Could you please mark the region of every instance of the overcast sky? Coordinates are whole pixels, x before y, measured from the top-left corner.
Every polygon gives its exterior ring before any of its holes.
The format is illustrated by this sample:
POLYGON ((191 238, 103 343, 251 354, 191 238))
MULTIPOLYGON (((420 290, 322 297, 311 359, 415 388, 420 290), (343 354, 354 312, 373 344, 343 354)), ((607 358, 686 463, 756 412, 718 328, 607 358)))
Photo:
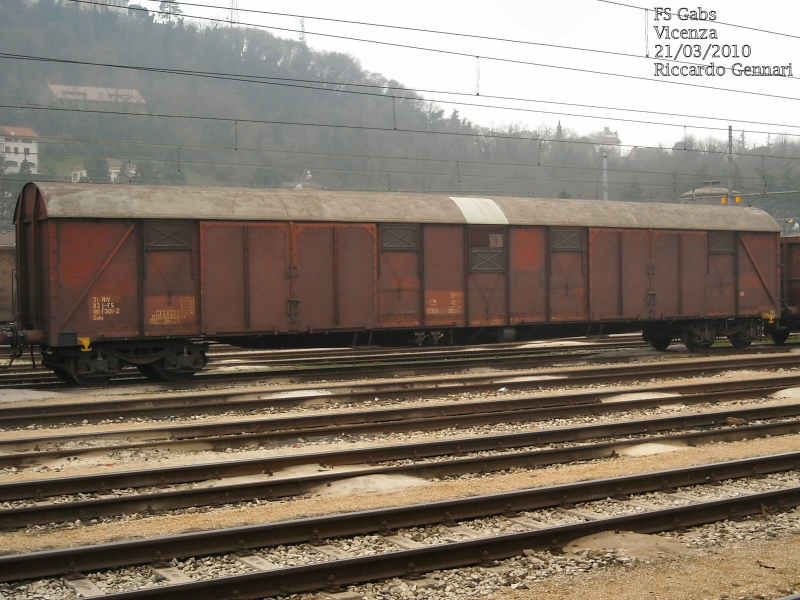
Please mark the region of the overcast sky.
MULTIPOLYGON (((295 0, 291 3, 259 0, 238 0, 240 24, 262 25, 280 37, 299 39, 300 16, 305 16, 306 43, 314 50, 344 52, 358 59, 364 68, 394 79, 432 99, 483 126, 500 127, 516 124, 532 128, 543 124, 554 126, 558 123, 583 135, 609 127, 627 146, 671 146, 688 134, 703 139, 709 136, 726 139, 729 124, 738 139, 743 129, 749 148, 785 133, 800 134, 800 35, 796 26, 800 19, 800 3, 795 0, 717 0, 702 3, 702 11, 716 13, 716 20, 655 20, 654 8, 667 6, 627 1, 651 12, 596 0, 532 0, 438 1, 406 0, 402 2, 295 0), (667 46, 674 54, 682 44, 698 44, 705 58, 680 58, 684 63, 670 62, 670 66, 710 65, 727 68, 723 76, 655 76, 657 45, 667 46), (734 76, 732 64, 792 66, 794 78, 734 76), (520 41, 498 41, 325 21, 321 18, 418 28, 520 41), (673 28, 715 31, 717 39, 659 39, 655 27, 673 28), (738 51, 739 58, 712 57, 715 52, 738 51), (247 12, 247 9, 297 15, 288 17, 247 12), (357 38, 381 43, 340 39, 322 34, 357 38), (388 46, 386 42, 420 48, 413 49, 388 46), (636 55, 632 57, 616 56, 607 52, 636 55), (561 49, 553 46, 567 46, 586 50, 561 49), (649 125, 629 120, 658 122, 649 125)), ((182 3, 184 15, 227 18, 230 0, 195 0, 199 4, 219 6, 213 10, 182 3)), ((670 2, 672 13, 699 11, 699 4, 679 4, 670 2)), ((159 2, 148 2, 153 10, 159 2)))

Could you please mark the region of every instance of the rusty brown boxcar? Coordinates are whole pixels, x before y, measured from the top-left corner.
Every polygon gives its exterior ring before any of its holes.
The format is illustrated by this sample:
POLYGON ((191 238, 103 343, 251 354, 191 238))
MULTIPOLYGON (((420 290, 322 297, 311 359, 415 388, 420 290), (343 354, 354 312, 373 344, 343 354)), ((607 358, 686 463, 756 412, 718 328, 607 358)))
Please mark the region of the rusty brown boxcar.
POLYGON ((781 294, 781 314, 780 319, 766 325, 767 332, 775 343, 782 344, 787 340, 791 332, 800 331, 800 236, 790 236, 781 238, 781 266, 780 270, 781 276, 780 284, 781 294))
POLYGON ((720 334, 742 347, 761 334, 764 316, 775 317, 779 308, 779 227, 771 217, 758 209, 587 201, 452 197, 420 194, 46 184, 27 184, 20 196, 16 213, 19 271, 19 319, 7 338, 13 345, 40 345, 46 364, 63 378, 85 384, 101 384, 128 364, 154 379, 182 380, 206 365, 205 341, 222 340, 245 345, 337 344, 471 339, 483 335, 506 339, 604 327, 603 332, 641 330, 654 347, 663 348, 679 337, 691 348, 708 345, 720 334))
POLYGON ((13 322, 16 315, 15 297, 16 249, 14 245, 0 245, 0 323, 9 323, 13 322))

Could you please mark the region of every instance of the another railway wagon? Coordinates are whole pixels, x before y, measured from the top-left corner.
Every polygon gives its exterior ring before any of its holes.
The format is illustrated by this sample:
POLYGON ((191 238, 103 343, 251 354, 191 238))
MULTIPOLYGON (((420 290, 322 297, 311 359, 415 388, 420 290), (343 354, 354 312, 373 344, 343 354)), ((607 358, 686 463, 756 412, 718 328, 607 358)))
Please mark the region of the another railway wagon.
POLYGON ((22 190, 16 212, 19 276, 19 321, 6 337, 14 346, 40 345, 46 365, 64 379, 100 385, 128 364, 155 380, 183 380, 205 366, 206 340, 261 346, 457 341, 488 335, 499 340, 587 330, 610 332, 639 330, 659 349, 680 337, 691 348, 709 345, 720 334, 742 347, 761 334, 763 318, 780 315, 779 225, 758 209, 523 198, 477 198, 397 193, 31 184, 22 190))
POLYGON ((16 314, 15 298, 16 250, 14 245, 0 245, 0 323, 9 323, 14 321, 16 314))

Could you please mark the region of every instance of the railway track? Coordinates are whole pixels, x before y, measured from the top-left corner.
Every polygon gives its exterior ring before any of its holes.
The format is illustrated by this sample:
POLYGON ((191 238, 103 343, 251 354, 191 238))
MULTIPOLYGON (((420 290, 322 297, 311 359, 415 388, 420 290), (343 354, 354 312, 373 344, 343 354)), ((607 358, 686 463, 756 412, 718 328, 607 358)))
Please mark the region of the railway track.
MULTIPOLYGON (((430 370, 447 365, 457 364, 466 368, 485 361, 498 364, 508 360, 515 364, 526 358, 547 361, 547 357, 579 355, 590 356, 600 351, 618 349, 647 347, 639 336, 627 335, 610 338, 571 338, 546 342, 527 342, 456 347, 390 348, 343 348, 296 350, 249 350, 219 345, 209 354, 211 363, 190 382, 181 385, 191 385, 196 382, 226 381, 288 375, 296 378, 359 371, 385 372, 392 365, 410 368, 424 364, 430 370)), ((32 385, 66 387, 50 372, 40 367, 32 369, 23 362, 16 362, 10 370, 0 372, 0 387, 28 387, 32 385)), ((111 387, 138 382, 150 382, 133 369, 128 369, 110 383, 111 387)))
MULTIPOLYGON (((584 368, 568 367, 490 375, 474 373, 461 377, 404 379, 386 384, 335 382, 304 386, 271 386, 268 392, 229 390, 68 402, 53 404, 32 402, 0 413, 0 427, 24 426, 44 414, 48 423, 169 417, 180 411, 244 414, 235 424, 145 424, 109 434, 86 431, 70 436, 54 430, 0 442, 0 467, 96 453, 134 452, 140 449, 186 450, 260 447, 277 450, 284 445, 319 440, 319 451, 223 462, 0 484, 0 526, 9 531, 25 527, 96 519, 111 522, 123 515, 151 515, 220 506, 258 506, 268 510, 271 503, 354 477, 408 475, 431 480, 592 460, 608 460, 644 444, 695 445, 800 433, 800 405, 788 404, 718 410, 701 414, 641 419, 487 435, 485 427, 550 419, 609 418, 667 404, 690 405, 761 396, 800 383, 800 374, 769 374, 752 381, 673 382, 658 389, 675 396, 637 399, 614 396, 652 391, 652 384, 613 390, 560 390, 555 394, 508 398, 501 395, 478 401, 441 401, 442 394, 572 386, 760 368, 795 367, 796 355, 787 351, 763 355, 743 354, 584 368), (399 432, 440 431, 448 428, 457 432, 455 438, 415 444, 404 442, 349 450, 325 449, 326 441, 399 432), (359 410, 358 403, 376 399, 389 403, 406 399, 440 398, 431 405, 359 410), (251 412, 289 409, 314 403, 316 412, 349 405, 337 414, 273 415, 263 419, 251 412), (305 467, 306 475, 293 476, 295 467, 305 467), (317 465, 317 473, 307 474, 309 465, 317 465)), ((431 522, 399 527, 414 528, 412 543, 404 540, 411 535, 388 524, 371 548, 387 561, 346 555, 376 537, 374 532, 338 534, 320 529, 292 545, 307 564, 291 566, 278 546, 252 543, 242 536, 232 549, 181 553, 156 550, 148 559, 99 568, 119 570, 128 587, 113 587, 117 574, 80 563, 49 575, 41 585, 123 598, 178 597, 261 597, 288 592, 283 574, 305 582, 295 590, 335 589, 358 582, 467 566, 466 553, 482 547, 477 562, 488 568, 504 555, 495 536, 480 535, 500 523, 526 550, 560 546, 579 535, 581 523, 605 523, 642 531, 660 521, 662 510, 640 512, 651 499, 606 500, 611 495, 626 496, 622 487, 603 498, 569 501, 556 506, 520 510, 508 501, 503 511, 476 517, 481 523, 492 518, 492 527, 474 527, 455 513, 431 522), (636 514, 613 514, 616 506, 638 506, 636 514), (395 574, 395 557, 416 564, 395 574), (447 551, 434 552, 444 526, 447 551), (613 513, 591 518, 594 503, 613 513), (582 522, 562 520, 568 514, 582 522), (451 568, 446 561, 461 556, 451 568), (558 523, 547 522, 557 512, 558 523), (68 570, 73 580, 61 579, 68 570), (223 581, 210 573, 227 575, 223 581), (273 593, 271 585, 285 586, 273 593)), ((794 483, 756 492, 748 486, 750 501, 761 493, 762 511, 798 505, 794 483), (780 495, 791 487, 794 495, 780 495)), ((705 502, 698 515, 724 506, 738 518, 754 508, 738 496, 705 502)), ((28 585, 20 582, 0 590, 8 599, 28 585)), ((685 524, 701 517, 672 515, 685 524)), ((759 481, 763 473, 758 469, 749 473, 759 481)), ((691 496, 683 490, 669 497, 691 496)), ((736 489, 728 483, 714 489, 736 489)), ((726 476, 715 474, 706 484, 726 476)))
MULTIPOLYGON (((542 367, 560 363, 577 362, 609 363, 635 359, 630 357, 601 354, 611 351, 648 347, 634 336, 621 336, 621 339, 583 341, 557 340, 539 343, 522 343, 513 345, 460 347, 455 348, 385 349, 357 351, 336 349, 331 356, 324 351, 300 352, 291 350, 288 357, 279 358, 280 353, 269 353, 273 358, 250 361, 241 360, 212 363, 188 382, 167 385, 171 388, 196 389, 217 383, 261 383, 266 380, 290 379, 296 382, 324 378, 329 379, 363 377, 384 377, 445 374, 475 368, 514 369, 542 367)), ((19 373, 0 373, 0 388, 70 389, 68 385, 60 381, 51 372, 38 369, 19 373)), ((792 354, 795 345, 777 346, 765 344, 755 346, 745 351, 725 347, 715 348, 708 354, 721 357, 732 356, 753 356, 759 354, 792 354)), ((130 368, 110 382, 108 389, 135 384, 155 385, 130 368)), ((670 356, 652 353, 654 357, 670 356)))
MULTIPOLYGON (((437 586, 437 579, 419 580, 427 572, 480 565, 490 571, 500 560, 536 552, 558 554, 568 542, 597 532, 627 530, 643 533, 674 532, 722 520, 733 521, 751 517, 767 519, 800 505, 800 453, 785 454, 644 474, 438 502, 245 527, 0 557, 0 582, 39 579, 39 586, 52 586, 120 598, 256 598, 319 590, 338 591, 344 586, 393 577, 406 577, 425 585, 437 586), (128 591, 107 595, 100 586, 114 578, 112 569, 125 569, 139 576, 127 577, 128 591), (220 567, 199 572, 194 566, 220 563, 220 567), (234 562, 240 574, 231 574, 230 564, 234 562)), ((0 587, 6 595, 27 584, 9 584, 0 587)), ((800 519, 795 510, 788 526, 796 526, 800 519)))
MULTIPOLYGON (((64 433, 32 430, 33 435, 0 440, 0 465, 21 465, 37 459, 156 446, 178 449, 182 446, 195 446, 204 441, 214 448, 238 447, 273 442, 285 442, 308 436, 327 437, 343 434, 433 430, 449 427, 532 421, 560 416, 593 415, 670 404, 692 404, 749 397, 800 384, 800 374, 783 374, 748 381, 713 381, 701 383, 677 383, 659 386, 661 392, 675 394, 672 398, 647 398, 633 402, 603 403, 604 399, 620 394, 620 390, 590 391, 577 393, 453 403, 354 411, 283 417, 274 415, 200 424, 162 422, 151 426, 137 424, 136 428, 64 433)), ((279 404, 311 401, 308 396, 278 399, 279 404)), ((427 387, 425 393, 460 390, 460 387, 427 387)), ((652 391, 652 385, 626 390, 632 394, 652 391)), ((503 385, 505 389, 514 382, 493 378, 491 386, 503 385)), ((36 419, 35 415, 11 414, 15 420, 36 419)), ((583 373, 582 377, 596 381, 603 376, 583 373)), ((647 377, 650 373, 645 368, 636 377, 647 377)), ((528 381, 515 381, 519 385, 532 383, 528 381)), ((7 408, 12 414, 21 409, 7 408)), ((317 397, 330 402, 330 396, 317 397)), ((398 395, 396 390, 384 394, 398 395)), ((555 380, 545 379, 547 385, 555 380)), ((38 412, 42 407, 31 407, 38 412)), ((481 390, 487 384, 480 382, 481 390)), ((419 389, 412 393, 418 397, 419 389)))
MULTIPOLYGON (((12 489, 14 484, 0 485, 0 494, 6 498, 16 496, 21 489, 35 488, 33 494, 22 496, 24 506, 0 510, 0 524, 4 529, 130 514, 152 515, 173 510, 275 499, 304 494, 315 488, 355 477, 382 475, 405 475, 430 479, 456 476, 471 473, 486 473, 518 468, 532 469, 549 465, 615 457, 629 449, 645 444, 698 445, 777 436, 800 432, 800 425, 796 418, 770 418, 775 412, 765 411, 758 424, 736 427, 720 425, 713 419, 689 419, 682 423, 651 420, 630 423, 623 430, 599 426, 573 429, 569 432, 553 431, 541 436, 515 435, 377 448, 346 452, 328 452, 314 455, 302 454, 289 458, 265 459, 256 462, 208 465, 193 469, 168 469, 112 475, 100 478, 39 482, 12 489), (121 479, 140 486, 146 480, 152 485, 171 487, 166 491, 147 489, 142 493, 108 488, 121 479), (321 473, 290 477, 273 477, 273 472, 316 463, 321 473), (213 487, 166 486, 167 479, 182 480, 201 476, 214 481, 213 487), (226 484, 219 479, 251 473, 254 466, 261 467, 259 481, 252 477, 245 483, 226 484), (649 433, 667 427, 671 430, 682 426, 696 430, 662 435, 649 433), (70 498, 44 496, 75 488, 82 489, 70 498), (573 442, 571 433, 577 434, 582 443, 573 442)), ((749 412, 734 411, 717 415, 723 419, 739 419, 749 412)), ((795 417, 799 410, 795 409, 789 417, 795 417)))
MULTIPOLYGON (((0 405, 0 430, 32 425, 64 425, 72 423, 115 421, 133 418, 164 419, 194 415, 238 412, 249 413, 268 410, 281 410, 307 405, 342 405, 374 400, 421 399, 456 392, 481 392, 496 391, 499 385, 508 391, 601 383, 616 383, 652 377, 687 376, 712 373, 732 369, 758 369, 794 367, 797 362, 796 354, 784 352, 764 355, 740 355, 700 360, 695 359, 663 361, 644 364, 573 368, 552 368, 545 371, 528 370, 490 375, 465 373, 457 378, 449 377, 416 379, 410 378, 389 382, 340 383, 328 382, 307 387, 294 386, 280 386, 264 391, 226 389, 165 395, 161 393, 109 399, 82 398, 78 400, 37 401, 0 405)), ((790 375, 772 379, 784 387, 800 384, 796 377, 790 375)), ((682 392, 692 389, 683 385, 682 392)))
MULTIPOLYGON (((494 435, 462 436, 452 440, 421 443, 410 443, 278 457, 73 478, 61 478, 0 485, 0 501, 6 501, 8 510, 0 510, 0 525, 11 527, 146 511, 150 512, 301 494, 316 486, 359 475, 365 464, 373 466, 367 474, 409 473, 416 476, 437 477, 476 471, 492 471, 606 457, 643 442, 694 444, 780 435, 800 431, 800 405, 793 403, 712 411, 698 414, 610 422, 494 435), (308 464, 322 465, 325 473, 297 478, 272 477, 273 473, 308 464), (227 486, 220 479, 259 475, 261 480, 227 486), (136 496, 114 490, 171 486, 169 491, 149 490, 136 496), (213 488, 186 489, 186 484, 217 479, 213 488), (53 498, 70 493, 72 498, 53 498)), ((295 417, 277 417, 265 420, 77 434, 0 441, 0 466, 32 464, 55 458, 159 448, 169 451, 265 447, 292 443, 414 431, 432 431, 605 415, 673 404, 688 405, 753 397, 798 383, 797 374, 747 382, 710 382, 667 386, 673 396, 632 400, 615 390, 543 397, 490 400, 470 403, 295 417)), ((629 390, 628 397, 642 390, 629 390)))

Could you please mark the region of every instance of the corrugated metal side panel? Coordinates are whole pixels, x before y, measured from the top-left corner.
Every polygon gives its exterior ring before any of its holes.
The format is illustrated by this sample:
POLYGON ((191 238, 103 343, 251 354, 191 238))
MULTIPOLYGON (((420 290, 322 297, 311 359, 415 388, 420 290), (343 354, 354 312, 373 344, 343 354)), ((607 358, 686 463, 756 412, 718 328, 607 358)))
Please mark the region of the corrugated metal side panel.
POLYGON ((195 335, 199 333, 200 324, 199 311, 199 240, 196 222, 179 222, 177 226, 187 233, 175 242, 174 223, 148 222, 142 224, 145 229, 143 255, 144 274, 142 283, 143 301, 143 328, 146 335, 155 336, 178 335, 195 335), (161 239, 152 239, 154 230, 161 239))
POLYGON ((205 334, 228 333, 238 333, 246 330, 245 305, 246 293, 245 276, 244 224, 225 224, 200 222, 202 313, 202 329, 205 334))
POLYGON ((469 326, 496 326, 508 324, 506 293, 506 273, 471 273, 468 277, 468 306, 469 310, 468 321, 469 326))
POLYGON ((304 224, 294 224, 292 230, 293 266, 293 294, 294 301, 293 329, 301 331, 318 331, 334 328, 336 324, 336 296, 334 242, 333 228, 328 225, 304 224))
MULTIPOLYGON (((37 261, 35 249, 36 223, 34 217, 36 190, 35 186, 29 185, 22 190, 16 209, 15 217, 17 230, 17 246, 20 293, 20 303, 21 323, 22 327, 27 329, 44 328, 47 323, 36 323, 37 315, 37 279, 42 278, 37 268, 37 261)), ((45 271, 48 278, 50 277, 49 262, 45 271)))
POLYGON ((0 321, 7 322, 13 321, 16 315, 15 311, 14 292, 16 291, 13 278, 16 264, 16 246, 0 246, 0 321))
POLYGON ((783 275, 784 287, 783 295, 785 304, 792 307, 796 306, 800 306, 800 236, 796 237, 783 238, 781 241, 782 252, 781 254, 784 271, 783 275))
POLYGON ((419 256, 418 252, 404 251, 406 252, 381 252, 378 285, 378 321, 383 326, 417 326, 421 323, 420 304, 420 295, 419 256))
POLYGON ((590 248, 590 298, 591 318, 595 320, 618 319, 636 320, 647 318, 648 280, 648 231, 594 229, 589 232, 590 248))
POLYGON ((248 224, 249 268, 249 306, 250 326, 253 331, 270 332, 289 331, 291 324, 288 300, 290 295, 289 260, 290 241, 288 224, 263 225, 257 224, 248 224))
POLYGON ((647 318, 649 314, 648 309, 649 290, 648 283, 648 272, 651 255, 649 251, 649 232, 639 230, 621 233, 621 270, 622 278, 621 297, 622 313, 624 318, 633 320, 647 318))
POLYGON ((51 333, 52 343, 58 344, 58 333, 77 333, 79 337, 89 337, 93 340, 140 335, 139 276, 139 249, 136 222, 126 221, 51 220, 55 242, 53 250, 57 263, 54 271, 58 276, 54 283, 52 314, 53 329, 51 333))
POLYGON ((554 231, 552 227, 550 231, 551 243, 548 249, 550 260, 550 298, 549 302, 550 310, 550 320, 555 322, 566 321, 579 321, 588 319, 588 250, 587 231, 583 229, 578 230, 582 246, 581 251, 554 251, 552 245, 554 231))
POLYGON ((651 318, 658 319, 682 317, 681 279, 681 259, 680 236, 677 232, 661 231, 652 231, 651 236, 650 260, 651 264, 650 291, 649 301, 651 318))
POLYGON ((511 324, 519 324, 543 322, 547 320, 547 271, 546 258, 547 254, 545 229, 536 227, 510 227, 509 232, 509 290, 510 320, 511 324))
POLYGON ((739 292, 738 310, 740 315, 756 315, 780 310, 779 291, 777 285, 777 265, 775 259, 778 236, 774 234, 742 233, 739 236, 738 264, 739 292))
POLYGON ((464 227, 423 226, 423 262, 425 326, 465 326, 465 260, 464 227))
POLYGON ((706 283, 708 254, 707 253, 707 234, 703 232, 681 232, 681 277, 680 281, 682 317, 699 317, 705 315, 706 307, 706 295, 707 287, 706 283))
POLYGON ((718 254, 708 253, 706 291, 706 316, 730 316, 735 315, 736 307, 736 291, 735 254, 718 254))
POLYGON ((336 325, 340 328, 373 328, 377 322, 376 245, 377 232, 374 224, 348 227, 335 227, 334 232, 335 236, 337 312, 336 317, 336 325))

